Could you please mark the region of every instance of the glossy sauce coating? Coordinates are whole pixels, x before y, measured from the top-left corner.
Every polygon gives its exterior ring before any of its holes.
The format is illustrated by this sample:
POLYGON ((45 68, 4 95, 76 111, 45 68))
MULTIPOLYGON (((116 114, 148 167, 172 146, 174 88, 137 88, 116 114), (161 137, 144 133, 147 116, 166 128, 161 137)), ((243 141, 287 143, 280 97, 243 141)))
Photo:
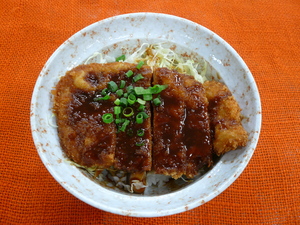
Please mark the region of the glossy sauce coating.
POLYGON ((198 174, 199 169, 205 165, 211 165, 212 161, 212 148, 210 138, 210 130, 207 109, 208 104, 203 86, 192 77, 187 75, 180 74, 174 71, 169 70, 165 68, 158 68, 154 74, 154 84, 169 84, 168 88, 160 94, 163 103, 159 106, 154 108, 154 113, 153 132, 154 136, 153 157, 153 168, 156 173, 162 173, 166 175, 170 175, 175 179, 184 175, 191 178, 198 174))
POLYGON ((206 97, 204 88, 202 84, 198 82, 190 76, 182 75, 182 84, 186 91, 186 96, 185 100, 186 108, 186 117, 184 129, 183 131, 184 135, 184 142, 187 148, 187 154, 186 171, 185 175, 190 178, 194 177, 198 173, 199 169, 205 165, 211 166, 212 162, 212 149, 210 131, 210 127, 208 113, 208 102, 206 97))
MULTIPOLYGON (((130 119, 130 123, 127 127, 125 132, 118 132, 117 135, 115 161, 114 165, 116 169, 122 170, 130 172, 147 171, 151 170, 152 143, 151 124, 151 115, 150 104, 148 101, 145 106, 146 106, 145 111, 149 118, 145 119, 142 124, 136 124, 136 115, 140 112, 138 109, 139 105, 140 104, 136 103, 130 106, 134 110, 134 115, 126 119, 130 119), (144 136, 138 136, 137 134, 141 130, 144 132, 144 136)), ((147 88, 151 86, 152 70, 148 67, 143 67, 139 70, 134 67, 130 69, 133 71, 133 76, 129 78, 124 74, 120 74, 118 78, 127 81, 123 92, 126 92, 126 88, 130 85, 134 87, 142 87, 147 88), (132 82, 132 77, 140 73, 144 78, 136 82, 132 82)))

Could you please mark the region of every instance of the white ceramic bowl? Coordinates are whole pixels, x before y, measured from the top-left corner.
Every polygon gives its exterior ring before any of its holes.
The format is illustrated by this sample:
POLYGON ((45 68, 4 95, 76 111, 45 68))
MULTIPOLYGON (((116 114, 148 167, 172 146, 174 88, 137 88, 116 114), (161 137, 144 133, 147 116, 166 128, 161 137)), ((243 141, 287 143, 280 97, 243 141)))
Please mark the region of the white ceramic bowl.
POLYGON ((33 138, 38 152, 45 166, 56 180, 68 191, 81 200, 97 208, 116 214, 140 217, 153 217, 164 216, 179 213, 202 205, 218 195, 234 182, 246 167, 257 145, 261 124, 261 107, 259 94, 254 80, 247 66, 235 50, 215 33, 195 23, 185 19, 169 15, 152 13, 136 13, 122 15, 106 19, 93 24, 76 33, 58 48, 49 59, 42 70, 38 78, 32 95, 31 112, 31 126, 33 138), (112 56, 120 56, 122 47, 131 50, 144 42, 153 43, 164 42, 173 44, 177 46, 177 51, 191 53, 203 57, 219 73, 220 77, 214 72, 210 75, 221 79, 230 89, 241 106, 244 117, 243 124, 249 135, 249 141, 246 147, 225 154, 213 168, 203 176, 191 184, 176 191, 165 194, 148 196, 137 195, 109 189, 98 184, 86 176, 77 168, 68 162, 60 146, 56 128, 50 125, 52 104, 51 91, 58 81, 59 77, 64 75, 66 71, 80 64, 97 50, 112 56))

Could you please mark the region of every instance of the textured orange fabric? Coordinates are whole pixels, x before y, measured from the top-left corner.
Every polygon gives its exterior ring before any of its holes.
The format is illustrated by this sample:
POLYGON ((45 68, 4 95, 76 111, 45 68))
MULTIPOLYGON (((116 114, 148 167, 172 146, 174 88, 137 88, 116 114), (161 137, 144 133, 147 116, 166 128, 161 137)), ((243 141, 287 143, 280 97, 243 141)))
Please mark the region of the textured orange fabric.
POLYGON ((0 2, 0 66, 1 70, 0 99, 0 224, 167 224, 296 224, 300 224, 300 56, 300 0, 263 0, 259 1, 245 0, 209 0, 205 1, 193 0, 188 1, 178 0, 125 1, 115 0, 29 0, 6 0, 0 2), (31 94, 40 71, 48 58, 58 46, 77 31, 94 22, 116 15, 142 11, 168 13, 194 21, 214 31, 235 48, 245 61, 255 77, 261 96, 263 112, 262 130, 258 146, 248 166, 239 178, 223 193, 211 201, 195 209, 176 215, 159 218, 135 218, 116 215, 96 209, 82 202, 63 189, 50 175, 39 158, 31 137, 29 118, 31 94))

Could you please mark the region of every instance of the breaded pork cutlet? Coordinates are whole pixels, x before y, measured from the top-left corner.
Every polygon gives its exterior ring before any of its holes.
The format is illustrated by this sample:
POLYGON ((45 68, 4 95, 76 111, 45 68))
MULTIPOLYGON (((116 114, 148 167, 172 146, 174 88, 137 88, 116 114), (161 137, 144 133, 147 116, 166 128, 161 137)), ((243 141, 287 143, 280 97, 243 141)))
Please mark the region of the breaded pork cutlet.
POLYGON ((207 111, 207 102, 202 84, 196 81, 193 77, 186 75, 164 68, 158 68, 154 71, 153 80, 153 84, 168 85, 167 89, 160 93, 160 97, 163 102, 158 106, 153 106, 153 170, 157 173, 171 176, 176 179, 184 175, 189 177, 193 177, 197 174, 199 169, 204 165, 211 164, 211 159, 212 153, 210 139, 210 132, 207 111))
MULTIPOLYGON (((126 132, 118 132, 117 135, 116 148, 114 168, 119 170, 126 171, 131 173, 147 171, 150 171, 152 167, 152 140, 151 113, 150 102, 145 103, 145 108, 143 111, 147 114, 147 118, 143 119, 143 123, 136 123, 136 117, 139 112, 140 114, 139 105, 136 101, 136 103, 127 108, 130 110, 133 109, 134 114, 130 117, 121 116, 121 118, 130 120, 130 122, 126 128, 126 132), (143 133, 143 135, 139 135, 139 131, 143 133)), ((152 70, 147 66, 143 66, 140 70, 136 69, 136 64, 129 69, 135 73, 130 77, 126 76, 123 72, 119 74, 118 79, 126 82, 124 89, 125 91, 129 86, 136 87, 142 87, 146 89, 151 86, 152 76, 152 70), (132 81, 132 77, 136 74, 141 74, 144 78, 134 82, 132 81)))
POLYGON ((171 176, 176 179, 185 174, 186 154, 186 148, 184 142, 184 137, 183 132, 185 117, 185 105, 184 101, 185 91, 181 84, 179 74, 165 68, 158 69, 155 70, 153 78, 153 84, 168 85, 168 88, 163 91, 160 95, 162 103, 159 105, 154 107, 153 114, 153 164, 153 170, 157 173, 171 176))
MULTIPOLYGON (((150 139, 149 143, 147 143, 140 149, 134 148, 137 140, 132 138, 123 132, 118 132, 117 127, 115 123, 105 123, 102 118, 103 115, 109 113, 114 114, 114 102, 118 97, 116 93, 110 93, 110 98, 105 100, 94 100, 99 98, 101 91, 107 88, 109 82, 114 81, 119 88, 122 79, 127 83, 123 88, 124 90, 133 82, 124 74, 130 70, 133 72, 133 76, 137 74, 141 74, 146 78, 136 82, 135 85, 150 86, 152 74, 151 69, 147 66, 137 69, 136 64, 122 63, 117 63, 81 65, 69 71, 61 79, 57 85, 54 95, 54 111, 56 115, 60 142, 63 149, 69 158, 79 165, 87 167, 108 168, 112 166, 126 170, 132 171, 151 170, 151 133, 150 119, 143 124, 144 136, 150 139)), ((131 129, 137 129, 135 126, 131 129)))
POLYGON ((248 136, 246 132, 241 123, 241 109, 238 104, 234 97, 228 88, 223 84, 219 82, 215 81, 207 81, 203 84, 206 92, 206 96, 209 102, 209 110, 210 122, 213 135, 213 146, 215 153, 219 156, 231 150, 235 150, 237 147, 246 145, 248 140, 248 136))
POLYGON ((205 95, 205 90, 202 84, 194 79, 192 76, 182 75, 182 84, 186 91, 185 103, 186 107, 186 116, 184 128, 183 132, 184 134, 184 142, 187 149, 186 170, 185 174, 188 178, 192 178, 198 174, 200 168, 206 165, 211 167, 212 163, 212 148, 210 132, 210 126, 208 112, 208 101, 205 95))

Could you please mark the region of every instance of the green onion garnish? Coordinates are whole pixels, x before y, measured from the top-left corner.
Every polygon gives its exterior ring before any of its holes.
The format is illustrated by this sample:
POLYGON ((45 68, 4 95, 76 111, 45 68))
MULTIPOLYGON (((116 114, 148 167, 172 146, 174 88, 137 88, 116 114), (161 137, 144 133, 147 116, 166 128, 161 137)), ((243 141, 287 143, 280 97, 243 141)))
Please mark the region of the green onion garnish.
POLYGON ((157 94, 164 90, 169 86, 167 85, 161 85, 158 84, 154 85, 155 86, 148 88, 151 90, 151 94, 157 94))
POLYGON ((129 70, 129 71, 125 73, 127 77, 131 77, 133 75, 133 71, 131 70, 129 70))
POLYGON ((154 99, 153 98, 153 102, 155 106, 159 106, 161 103, 161 101, 159 97, 158 97, 154 99))
POLYGON ((144 61, 140 61, 137 65, 136 68, 138 69, 142 69, 140 68, 144 65, 144 61))
POLYGON ((127 92, 127 93, 131 93, 134 89, 135 88, 131 85, 130 85, 126 88, 127 92))
POLYGON ((147 102, 141 99, 142 98, 137 98, 137 102, 141 105, 145 105, 146 103, 147 102))
POLYGON ((108 95, 103 96, 105 97, 100 97, 92 99, 95 101, 106 100, 110 99, 110 96, 108 95))
POLYGON ((138 109, 138 111, 145 111, 143 110, 147 107, 144 105, 140 105, 138 109))
POLYGON ((109 123, 113 122, 114 119, 112 114, 111 113, 107 113, 103 115, 102 118, 103 122, 105 123, 109 123))
POLYGON ((116 58, 116 62, 118 62, 122 60, 123 61, 124 61, 126 57, 124 56, 126 55, 122 55, 116 58))
POLYGON ((108 91, 108 89, 106 88, 101 91, 101 95, 103 96, 107 95, 108 91))
POLYGON ((153 94, 157 94, 164 90, 169 86, 167 85, 156 85, 152 87, 150 87, 146 89, 142 87, 134 87, 134 92, 135 90, 136 95, 153 94))
POLYGON ((119 131, 120 131, 124 132, 127 126, 130 122, 129 120, 125 119, 125 120, 122 125, 119 129, 119 131))
POLYGON ((136 94, 136 95, 151 94, 152 94, 150 90, 151 89, 146 89, 142 87, 134 87, 134 91, 136 94))
POLYGON ((124 93, 123 96, 125 98, 127 98, 128 97, 128 93, 124 93))
POLYGON ((113 92, 116 92, 118 90, 118 86, 117 85, 114 81, 110 81, 109 83, 108 81, 108 89, 113 92))
POLYGON ((117 98, 114 102, 115 105, 120 105, 120 101, 121 102, 119 98, 117 98))
POLYGON ((126 120, 122 118, 118 118, 116 119, 115 120, 116 125, 117 124, 122 123, 126 120))
POLYGON ((115 106, 114 109, 114 114, 116 114, 117 115, 121 113, 121 107, 119 106, 115 106))
POLYGON ((130 107, 127 107, 123 109, 123 112, 122 112, 125 117, 129 117, 133 115, 134 114, 134 110, 130 107))
POLYGON ((140 124, 143 123, 144 118, 143 114, 139 113, 136 115, 136 123, 140 124))
POLYGON ((136 101, 136 96, 133 94, 129 94, 128 98, 127 99, 128 103, 131 105, 133 105, 136 101))
POLYGON ((147 113, 145 112, 140 112, 139 115, 140 113, 143 117, 145 119, 149 117, 147 113))
POLYGON ((143 99, 144 101, 148 101, 152 100, 152 94, 143 94, 143 99))
POLYGON ((127 98, 122 97, 120 100, 120 105, 124 107, 127 107, 128 103, 127 98))
POLYGON ((139 147, 144 145, 146 144, 142 142, 138 142, 137 141, 136 146, 140 146, 139 147))
POLYGON ((125 87, 126 81, 122 80, 121 79, 119 88, 121 89, 125 87))
POLYGON ((141 129, 137 131, 137 135, 140 136, 144 136, 144 131, 145 130, 141 129))
POLYGON ((137 75, 133 77, 133 81, 136 82, 139 80, 143 79, 144 77, 143 78, 142 74, 137 74, 137 75))
POLYGON ((123 90, 122 89, 118 89, 116 92, 116 93, 120 98, 123 94, 123 90))

